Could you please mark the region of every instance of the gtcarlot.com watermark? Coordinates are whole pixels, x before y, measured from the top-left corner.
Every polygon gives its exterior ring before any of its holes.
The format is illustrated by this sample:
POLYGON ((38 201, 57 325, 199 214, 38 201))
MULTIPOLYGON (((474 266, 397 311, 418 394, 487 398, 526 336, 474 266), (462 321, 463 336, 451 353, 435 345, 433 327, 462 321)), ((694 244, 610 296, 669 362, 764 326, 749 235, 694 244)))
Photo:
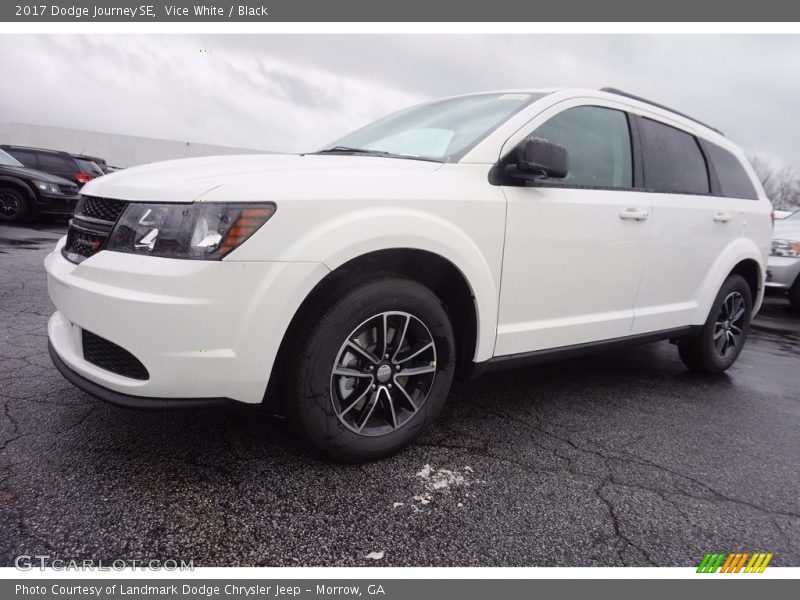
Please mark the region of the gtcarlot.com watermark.
POLYGON ((193 560, 159 559, 148 560, 126 559, 115 559, 110 561, 90 559, 64 559, 54 558, 49 555, 21 555, 16 557, 14 565, 18 570, 27 571, 37 569, 41 570, 70 571, 121 571, 129 569, 142 570, 189 571, 194 570, 193 560))

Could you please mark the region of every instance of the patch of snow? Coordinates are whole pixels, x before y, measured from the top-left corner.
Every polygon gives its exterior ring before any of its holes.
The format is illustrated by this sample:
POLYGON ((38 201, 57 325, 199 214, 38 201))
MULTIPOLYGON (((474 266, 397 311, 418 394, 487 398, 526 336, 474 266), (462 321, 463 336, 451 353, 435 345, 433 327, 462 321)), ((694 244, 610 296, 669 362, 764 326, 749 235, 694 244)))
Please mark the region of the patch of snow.
POLYGON ((422 467, 422 469, 415 475, 425 480, 429 479, 433 471, 430 464, 427 464, 422 467))
MULTIPOLYGON (((483 483, 473 477, 474 469, 468 465, 460 469, 437 469, 426 463, 415 475, 415 477, 423 489, 412 497, 412 502, 409 503, 409 508, 415 512, 419 512, 423 507, 432 503, 436 495, 441 494, 448 495, 458 488, 465 488, 461 493, 466 497, 470 495, 465 490, 474 483, 483 483)), ((402 502, 393 502, 393 508, 399 508, 405 504, 402 502)), ((458 502, 458 508, 464 507, 464 503, 458 502)))
POLYGON ((384 551, 373 551, 366 555, 367 560, 368 559, 375 560, 382 560, 384 557, 384 551))
POLYGON ((469 467, 465 467, 464 472, 454 471, 443 469, 434 470, 428 463, 422 467, 422 469, 415 475, 425 482, 426 488, 431 491, 436 491, 445 490, 453 486, 458 487, 470 485, 465 476, 466 473, 471 473, 474 471, 469 467))

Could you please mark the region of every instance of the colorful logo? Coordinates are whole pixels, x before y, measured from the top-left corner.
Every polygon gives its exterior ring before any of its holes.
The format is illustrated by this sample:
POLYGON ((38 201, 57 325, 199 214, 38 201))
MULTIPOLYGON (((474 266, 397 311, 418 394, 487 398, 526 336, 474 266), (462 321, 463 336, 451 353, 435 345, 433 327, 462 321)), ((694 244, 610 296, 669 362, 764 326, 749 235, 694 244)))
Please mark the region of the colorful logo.
POLYGON ((741 572, 746 573, 763 573, 773 556, 773 553, 745 553, 706 553, 696 572, 701 573, 737 573, 741 572))

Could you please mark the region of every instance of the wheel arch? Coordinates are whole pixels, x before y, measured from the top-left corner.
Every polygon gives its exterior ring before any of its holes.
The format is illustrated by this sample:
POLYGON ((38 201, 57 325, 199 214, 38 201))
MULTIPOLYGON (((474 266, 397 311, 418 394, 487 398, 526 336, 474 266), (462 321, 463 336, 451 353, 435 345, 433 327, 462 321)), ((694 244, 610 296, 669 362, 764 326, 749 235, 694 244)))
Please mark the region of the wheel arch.
MULTIPOLYGON (((466 374, 479 352, 481 314, 479 304, 469 280, 462 270, 447 258, 431 251, 414 248, 384 248, 355 256, 339 265, 318 281, 297 308, 285 330, 275 358, 267 392, 267 402, 277 406, 278 412, 282 412, 281 404, 284 393, 278 390, 280 375, 287 368, 280 362, 285 358, 294 338, 308 321, 318 315, 326 299, 338 288, 344 287, 353 277, 367 273, 394 273, 416 281, 432 290, 442 302, 452 321, 455 336, 458 366, 459 371, 466 374)), ((493 338, 483 343, 489 345, 489 353, 494 342, 493 338)))
POLYGON ((726 279, 732 274, 740 274, 745 278, 751 290, 753 302, 753 315, 757 312, 763 299, 765 276, 765 259, 753 240, 745 238, 738 238, 727 247, 718 257, 702 285, 698 295, 699 303, 694 323, 699 324, 704 323, 720 288, 726 279))
POLYGON ((28 199, 35 202, 35 197, 34 193, 28 185, 22 180, 13 177, 5 176, 0 176, 0 188, 7 187, 17 190, 25 194, 28 199))
POLYGON ((404 276, 425 285, 439 297, 450 316, 456 338, 459 366, 465 367, 476 357, 479 333, 479 310, 473 290, 465 274, 447 258, 432 252, 415 248, 386 248, 359 255, 332 269, 311 291, 297 309, 285 333, 278 354, 279 358, 283 347, 306 319, 319 311, 320 305, 329 294, 343 286, 355 276, 367 273, 389 272, 404 276))
POLYGON ((735 274, 741 275, 747 282, 751 292, 751 296, 755 305, 759 297, 759 295, 764 283, 760 266, 756 260, 750 258, 746 258, 737 263, 733 268, 728 275, 735 274))

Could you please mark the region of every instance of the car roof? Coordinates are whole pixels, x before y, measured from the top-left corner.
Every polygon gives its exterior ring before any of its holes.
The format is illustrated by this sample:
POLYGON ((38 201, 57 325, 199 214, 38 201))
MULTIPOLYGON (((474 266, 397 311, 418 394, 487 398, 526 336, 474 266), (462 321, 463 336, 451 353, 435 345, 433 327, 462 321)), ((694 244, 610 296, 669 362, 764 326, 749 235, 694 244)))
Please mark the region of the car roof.
POLYGON ((71 154, 65 151, 50 149, 34 147, 23 146, 8 144, 0 144, 0 148, 7 149, 13 149, 30 151, 47 153, 64 155, 68 156, 72 156, 71 154))
POLYGON ((684 113, 671 108, 663 104, 655 102, 645 98, 624 91, 613 87, 602 87, 600 91, 621 96, 651 105, 695 122, 722 135, 724 135, 720 130, 684 113))
POLYGON ((659 111, 691 122, 715 133, 720 136, 725 137, 724 133, 717 128, 687 114, 665 105, 614 87, 603 87, 597 90, 590 90, 578 88, 527 88, 494 90, 457 95, 451 97, 472 96, 491 94, 526 94, 547 95, 559 92, 570 93, 577 95, 590 95, 603 98, 609 95, 630 101, 631 106, 644 105, 650 108, 655 108, 659 111))

